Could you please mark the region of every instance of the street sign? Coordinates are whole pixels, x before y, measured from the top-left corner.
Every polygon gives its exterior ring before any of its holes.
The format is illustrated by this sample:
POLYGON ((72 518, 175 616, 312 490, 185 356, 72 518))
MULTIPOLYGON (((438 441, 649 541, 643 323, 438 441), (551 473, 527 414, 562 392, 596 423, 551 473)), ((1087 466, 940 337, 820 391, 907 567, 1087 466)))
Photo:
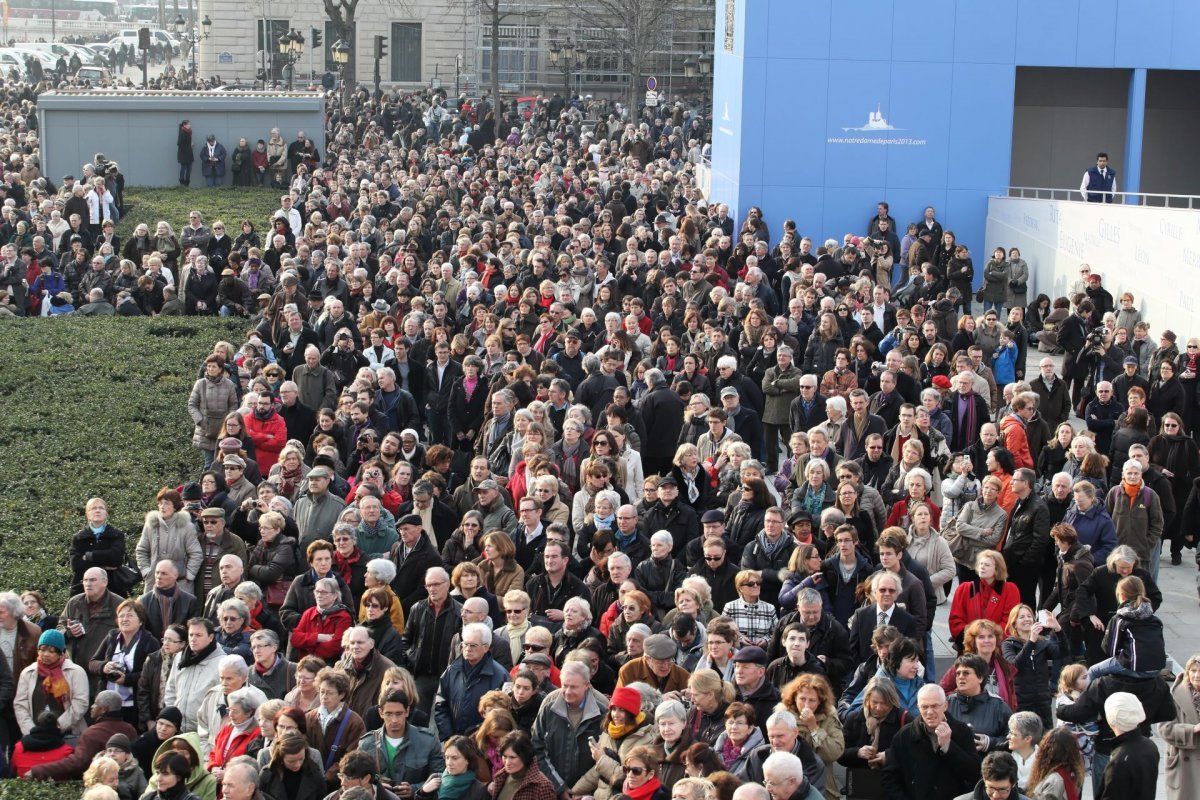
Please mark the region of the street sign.
POLYGON ((648 92, 652 92, 656 90, 657 86, 657 80, 655 76, 651 76, 647 78, 646 85, 648 92))
POLYGON ((654 91, 647 91, 645 95, 645 105, 648 107, 657 107, 659 100, 658 94, 654 91))

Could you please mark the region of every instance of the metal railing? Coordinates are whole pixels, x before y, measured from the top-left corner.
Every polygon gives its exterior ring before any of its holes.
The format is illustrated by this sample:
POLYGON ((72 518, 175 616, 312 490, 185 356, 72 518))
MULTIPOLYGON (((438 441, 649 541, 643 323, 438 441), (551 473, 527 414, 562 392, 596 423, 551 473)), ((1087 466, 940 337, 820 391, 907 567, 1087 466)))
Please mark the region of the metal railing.
MULTIPOLYGON (((1200 195, 1185 195, 1158 193, 1124 192, 1110 192, 1119 204, 1164 208, 1200 209, 1200 195)), ((1007 188, 1007 196, 1025 199, 1040 199, 1085 202, 1077 188, 1023 187, 1011 186, 1007 188)))

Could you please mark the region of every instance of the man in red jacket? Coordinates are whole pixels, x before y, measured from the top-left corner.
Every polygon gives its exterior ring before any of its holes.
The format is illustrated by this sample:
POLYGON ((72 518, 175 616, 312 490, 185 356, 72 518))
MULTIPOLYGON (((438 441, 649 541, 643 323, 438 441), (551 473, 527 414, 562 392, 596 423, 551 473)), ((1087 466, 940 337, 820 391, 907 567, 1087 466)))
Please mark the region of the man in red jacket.
POLYGON ((1012 413, 1002 420, 1000 426, 1001 437, 1005 447, 1012 453, 1016 468, 1034 469, 1034 458, 1031 453, 1027 433, 1027 426, 1038 410, 1039 396, 1032 392, 1024 392, 1014 397, 1012 403, 1012 413))
POLYGON ((139 736, 132 725, 122 720, 122 697, 117 691, 105 690, 98 693, 89 713, 95 722, 83 731, 71 756, 54 763, 34 767, 27 775, 29 779, 64 781, 79 780, 96 755, 106 749, 109 739, 116 734, 124 734, 131 741, 139 736))
POLYGON ((287 442, 286 421, 275 411, 272 399, 268 394, 256 399, 254 410, 243 418, 247 433, 254 443, 259 468, 265 475, 278 461, 280 452, 287 442))

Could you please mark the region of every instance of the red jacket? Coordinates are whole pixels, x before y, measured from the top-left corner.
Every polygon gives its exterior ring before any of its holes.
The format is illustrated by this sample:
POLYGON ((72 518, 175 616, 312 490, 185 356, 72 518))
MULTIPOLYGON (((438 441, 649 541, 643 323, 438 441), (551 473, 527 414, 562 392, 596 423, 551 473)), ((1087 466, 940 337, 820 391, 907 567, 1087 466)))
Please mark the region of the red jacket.
POLYGON ((244 755, 255 756, 262 746, 261 729, 257 725, 247 732, 234 736, 234 725, 226 724, 219 731, 207 761, 206 769, 210 771, 217 767, 223 767, 236 757, 244 755), (251 747, 257 738, 257 746, 251 747))
POLYGON ((73 753, 74 748, 64 743, 55 749, 44 751, 29 751, 25 749, 23 743, 19 742, 14 749, 12 764, 16 777, 21 778, 34 767, 51 764, 65 759, 73 753))
POLYGON ((298 662, 304 655, 313 655, 330 663, 334 662, 342 653, 342 635, 353 623, 351 615, 344 605, 336 604, 323 616, 315 605, 305 611, 291 634, 288 660, 298 662), (330 634, 332 638, 328 641, 319 643, 317 637, 321 634, 330 634))
POLYGON ((286 424, 282 417, 274 411, 267 420, 261 420, 252 412, 243 416, 243 423, 249 436, 255 445, 256 459, 261 471, 265 474, 278 462, 280 452, 286 444, 288 438, 286 424))
POLYGON ((979 619, 988 619, 998 624, 1002 628, 1007 626, 1009 614, 1013 608, 1020 604, 1021 599, 1018 587, 1010 581, 996 581, 993 585, 976 580, 959 584, 952 601, 948 624, 952 636, 958 637, 968 624, 979 619))
POLYGON ((36 780, 46 780, 67 781, 80 779, 95 756, 106 749, 109 738, 118 733, 126 735, 132 743, 139 735, 130 724, 119 718, 107 716, 85 729, 78 739, 75 750, 65 759, 35 767, 31 771, 29 777, 36 780))
POLYGON ((1034 460, 1030 452, 1025 423, 1014 414, 1010 414, 1003 419, 1000 424, 1000 436, 1006 448, 1012 453, 1016 468, 1035 468, 1034 460))

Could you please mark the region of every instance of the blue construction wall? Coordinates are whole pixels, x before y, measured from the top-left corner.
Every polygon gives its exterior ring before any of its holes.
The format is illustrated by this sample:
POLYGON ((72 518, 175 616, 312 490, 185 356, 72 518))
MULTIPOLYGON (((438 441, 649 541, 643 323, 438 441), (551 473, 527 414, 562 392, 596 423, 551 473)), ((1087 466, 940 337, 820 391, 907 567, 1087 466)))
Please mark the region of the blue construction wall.
MULTIPOLYGON (((979 266, 986 260, 984 236, 988 195, 1002 193, 1009 186, 1016 68, 1020 66, 1200 70, 1200 51, 1193 35, 1200 26, 1200 3, 1195 0, 893 0, 716 0, 712 199, 728 203, 739 223, 750 206, 761 205, 774 238, 787 218, 796 218, 799 230, 818 241, 850 232, 862 235, 878 201, 887 200, 900 227, 919 219, 926 204, 969 246, 979 266), (861 130, 877 107, 891 129, 861 130), (733 10, 732 52, 726 52, 726 14, 733 10)), ((1123 173, 1123 159, 1114 153, 1114 165, 1123 173)), ((1143 115, 1140 105, 1128 113, 1143 115)))

